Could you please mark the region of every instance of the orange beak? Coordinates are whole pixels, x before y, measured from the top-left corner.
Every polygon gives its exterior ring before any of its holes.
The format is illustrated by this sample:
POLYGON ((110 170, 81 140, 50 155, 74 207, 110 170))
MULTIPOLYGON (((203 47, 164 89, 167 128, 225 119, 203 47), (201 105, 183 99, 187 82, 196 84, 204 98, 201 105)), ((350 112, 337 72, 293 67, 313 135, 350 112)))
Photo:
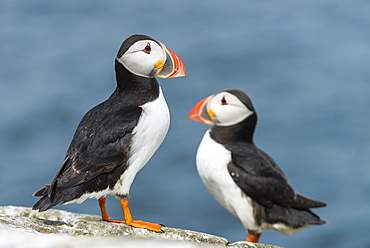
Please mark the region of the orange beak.
POLYGON ((212 95, 200 101, 194 106, 190 112, 188 117, 190 120, 197 121, 207 124, 212 125, 214 124, 214 121, 210 118, 215 115, 214 114, 212 110, 208 109, 207 103, 213 98, 213 95, 212 95))
POLYGON ((168 78, 185 77, 186 75, 186 69, 183 62, 182 61, 176 54, 167 48, 163 45, 162 46, 164 53, 165 61, 159 61, 156 66, 156 67, 160 68, 159 72, 157 74, 158 77, 164 78, 168 78))

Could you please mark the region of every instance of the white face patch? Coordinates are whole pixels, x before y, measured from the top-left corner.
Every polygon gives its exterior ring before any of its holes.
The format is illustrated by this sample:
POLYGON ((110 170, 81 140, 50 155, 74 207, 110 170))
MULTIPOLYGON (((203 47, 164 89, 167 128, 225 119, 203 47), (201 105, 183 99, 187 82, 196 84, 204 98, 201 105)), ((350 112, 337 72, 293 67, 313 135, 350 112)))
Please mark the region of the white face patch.
POLYGON ((141 40, 134 43, 121 57, 117 59, 122 65, 132 73, 139 76, 146 77, 154 77, 156 73, 160 70, 154 66, 158 61, 165 60, 165 52, 159 44, 152 40, 141 40))
POLYGON ((229 126, 234 125, 242 121, 249 116, 255 112, 249 109, 234 95, 230 93, 226 92, 220 92, 214 96, 206 107, 214 112, 215 116, 211 117, 215 124, 219 126, 229 126))

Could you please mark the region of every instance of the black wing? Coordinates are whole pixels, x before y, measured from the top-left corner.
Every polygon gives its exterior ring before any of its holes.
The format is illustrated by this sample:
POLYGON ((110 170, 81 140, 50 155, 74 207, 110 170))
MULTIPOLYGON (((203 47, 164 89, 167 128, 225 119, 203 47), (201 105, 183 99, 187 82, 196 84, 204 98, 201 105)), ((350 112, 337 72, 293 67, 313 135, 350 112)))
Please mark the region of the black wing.
MULTIPOLYGON (((95 178, 104 173, 110 172, 119 166, 127 166, 127 163, 132 135, 132 131, 137 124, 142 111, 141 107, 134 107, 116 108, 113 106, 109 106, 104 102, 89 111, 82 119, 75 133, 72 141, 67 151, 64 162, 62 166, 56 175, 51 185, 48 185, 34 194, 35 196, 48 195, 52 197, 55 193, 81 184, 95 178)), ((109 185, 107 181, 105 188, 109 185)))
POLYGON ((247 144, 237 151, 232 151, 232 160, 228 165, 229 172, 235 182, 241 190, 255 201, 260 204, 267 207, 271 207, 275 204, 290 207, 306 209, 310 208, 327 206, 326 204, 306 197, 294 191, 294 190, 288 183, 284 174, 275 162, 265 153, 252 144, 247 144))

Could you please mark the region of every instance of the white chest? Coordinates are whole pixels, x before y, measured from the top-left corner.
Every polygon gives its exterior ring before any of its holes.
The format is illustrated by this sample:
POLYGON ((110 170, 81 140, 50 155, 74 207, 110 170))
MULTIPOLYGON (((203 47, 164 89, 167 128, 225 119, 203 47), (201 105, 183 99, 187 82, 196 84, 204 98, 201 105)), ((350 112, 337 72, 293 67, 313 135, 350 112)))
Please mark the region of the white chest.
POLYGON ((160 90, 160 95, 155 101, 147 103, 142 106, 143 111, 137 126, 133 130, 134 135, 131 147, 131 156, 128 162, 129 166, 122 176, 117 184, 114 188, 114 193, 122 195, 129 194, 130 187, 137 173, 148 161, 163 141, 167 133, 170 122, 170 117, 169 110, 161 89, 160 90))
POLYGON ((198 149, 196 158, 197 168, 199 174, 203 182, 213 197, 226 209, 231 213, 239 218, 246 229, 253 230, 258 229, 253 217, 253 210, 251 204, 251 199, 245 195, 235 183, 228 172, 227 165, 231 160, 231 152, 229 151, 221 145, 215 142, 210 136, 208 130, 205 134, 198 149))

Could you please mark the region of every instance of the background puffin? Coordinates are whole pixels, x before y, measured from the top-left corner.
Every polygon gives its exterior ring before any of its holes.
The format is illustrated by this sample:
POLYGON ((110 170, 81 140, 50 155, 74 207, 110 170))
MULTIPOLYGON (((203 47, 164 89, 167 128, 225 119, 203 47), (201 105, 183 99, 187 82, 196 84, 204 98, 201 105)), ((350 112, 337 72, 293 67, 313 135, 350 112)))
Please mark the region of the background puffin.
POLYGON ((228 211, 239 218, 248 233, 246 241, 257 243, 263 229, 271 229, 290 235, 310 225, 321 225, 326 223, 310 210, 310 208, 325 207, 326 203, 311 199, 298 193, 289 185, 285 176, 276 163, 265 153, 256 146, 253 141, 253 136, 257 120, 257 115, 250 99, 243 91, 234 90, 225 90, 205 98, 194 106, 189 115, 189 119, 215 125, 206 132, 198 148, 196 159, 198 172, 202 180, 214 198, 228 211))
POLYGON ((37 191, 33 196, 43 196, 33 207, 34 210, 45 211, 58 204, 66 204, 74 202, 80 203, 89 198, 98 198, 103 220, 113 222, 124 223, 132 226, 160 232, 162 225, 132 220, 128 205, 129 190, 137 172, 146 164, 162 142, 168 130, 170 120, 169 111, 160 86, 154 76, 166 78, 182 77, 186 75, 186 70, 180 58, 157 40, 145 35, 133 35, 125 40, 122 44, 115 60, 115 66, 117 87, 113 93, 107 100, 88 111, 79 124, 68 149, 63 163, 51 184, 37 191), (105 207, 106 195, 110 194, 119 197, 125 221, 117 221, 109 218, 105 207))

